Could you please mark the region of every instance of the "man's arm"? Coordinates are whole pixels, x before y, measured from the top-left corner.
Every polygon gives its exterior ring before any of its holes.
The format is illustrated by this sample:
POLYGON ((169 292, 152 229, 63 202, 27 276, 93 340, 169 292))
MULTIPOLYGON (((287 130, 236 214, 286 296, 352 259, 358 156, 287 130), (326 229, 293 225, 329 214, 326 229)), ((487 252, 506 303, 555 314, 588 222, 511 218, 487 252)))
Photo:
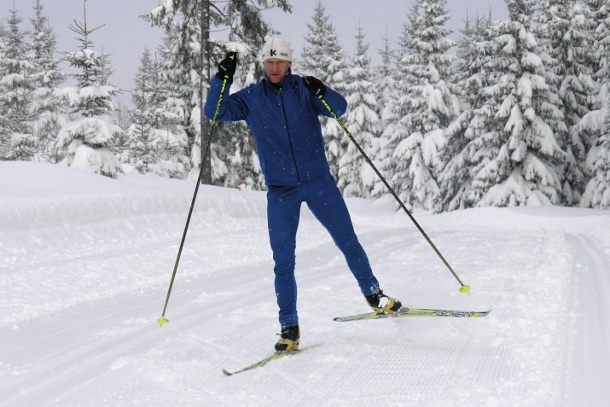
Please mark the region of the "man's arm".
POLYGON ((229 52, 225 58, 218 66, 218 72, 213 78, 206 100, 204 111, 205 115, 210 119, 214 119, 218 106, 218 102, 222 94, 222 101, 216 118, 219 121, 232 121, 245 120, 248 113, 247 103, 238 92, 229 96, 229 89, 233 81, 233 76, 235 72, 237 63, 237 54, 234 52, 229 52))

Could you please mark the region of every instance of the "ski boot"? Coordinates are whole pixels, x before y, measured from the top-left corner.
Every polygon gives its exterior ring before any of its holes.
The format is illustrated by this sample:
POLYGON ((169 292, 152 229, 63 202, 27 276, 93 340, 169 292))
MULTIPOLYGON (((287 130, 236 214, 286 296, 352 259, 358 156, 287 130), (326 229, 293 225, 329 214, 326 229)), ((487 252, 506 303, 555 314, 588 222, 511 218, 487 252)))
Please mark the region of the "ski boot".
POLYGON ((286 327, 282 327, 281 332, 281 337, 275 345, 276 352, 287 352, 294 351, 298 350, 300 337, 300 332, 298 324, 297 326, 286 327))
POLYGON ((367 302, 372 309, 378 314, 386 313, 391 314, 396 313, 402 306, 401 302, 397 299, 389 297, 380 290, 376 293, 366 296, 365 297, 367 302))

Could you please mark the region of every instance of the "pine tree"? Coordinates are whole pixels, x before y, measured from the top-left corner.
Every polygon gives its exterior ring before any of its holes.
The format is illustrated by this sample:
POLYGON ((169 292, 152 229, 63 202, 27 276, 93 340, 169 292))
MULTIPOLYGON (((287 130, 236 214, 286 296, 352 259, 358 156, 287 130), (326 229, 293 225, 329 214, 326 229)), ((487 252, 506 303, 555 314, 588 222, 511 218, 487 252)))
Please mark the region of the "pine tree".
MULTIPOLYGON (((370 145, 367 153, 377 169, 382 169, 382 157, 386 157, 390 155, 385 148, 387 139, 382 136, 388 125, 392 117, 392 111, 395 101, 399 99, 400 95, 397 78, 399 64, 396 63, 396 50, 390 48, 389 42, 390 40, 387 35, 383 37, 384 45, 378 52, 381 57, 381 64, 376 70, 376 78, 375 76, 377 106, 375 110, 379 118, 378 130, 370 140, 370 145)), ((387 188, 381 182, 376 174, 371 174, 372 169, 367 167, 363 172, 363 182, 368 192, 369 196, 377 197, 381 196, 385 193, 387 188)))
POLYGON ((567 152, 566 161, 561 170, 563 202, 568 205, 577 205, 586 184, 585 158, 591 144, 590 140, 583 139, 583 135, 577 131, 576 126, 589 111, 589 95, 593 90, 592 70, 589 62, 593 59, 588 33, 592 27, 581 6, 570 0, 547 0, 543 2, 538 20, 541 24, 538 28, 543 48, 550 58, 545 64, 547 68, 546 81, 550 88, 550 92, 559 96, 559 104, 563 112, 566 129, 555 129, 555 137, 560 147, 567 152))
POLYGON ((166 32, 173 41, 166 57, 169 80, 177 83, 176 96, 184 106, 184 128, 188 135, 191 159, 193 167, 190 177, 196 178, 202 161, 202 156, 210 143, 210 153, 204 164, 203 182, 210 184, 213 179, 214 161, 225 142, 216 131, 216 141, 210 142, 210 124, 208 120, 202 120, 202 102, 205 98, 207 87, 216 71, 215 67, 228 50, 239 51, 241 66, 246 66, 245 72, 253 72, 249 67, 255 66, 253 78, 243 78, 244 71, 241 67, 235 78, 236 82, 258 79, 262 73, 262 66, 259 61, 258 54, 264 43, 265 36, 272 31, 261 15, 261 10, 277 7, 289 12, 292 8, 287 0, 258 0, 258 7, 241 0, 218 1, 208 0, 189 1, 185 0, 160 0, 159 6, 144 17, 154 25, 164 27, 166 32), (220 31, 228 31, 229 40, 209 38, 213 27, 220 31))
POLYGON ((587 159, 589 173, 593 175, 588 182, 580 203, 581 207, 604 209, 610 209, 610 100, 610 94, 608 94, 605 105, 602 109, 591 112, 581 120, 580 127, 592 130, 593 134, 597 133, 601 135, 589 151, 587 159))
MULTIPOLYGON (((305 75, 315 76, 333 89, 340 93, 345 94, 347 85, 346 80, 347 65, 345 53, 339 42, 338 36, 334 27, 331 23, 322 2, 318 0, 314 9, 313 25, 308 24, 308 32, 305 36, 305 43, 302 53, 302 67, 300 71, 305 75)), ((321 118, 327 156, 333 177, 338 180, 339 162, 345 152, 343 147, 347 145, 347 137, 336 121, 326 118, 321 118)))
MULTIPOLYGON (((11 132, 8 125, 8 121, 5 115, 5 109, 0 107, 0 160, 4 160, 8 153, 9 152, 11 132)), ((0 78, 2 78, 6 72, 6 68, 2 62, 6 60, 5 54, 6 52, 6 41, 7 33, 4 28, 4 24, 0 24, 0 78)))
POLYGON ((3 126, 5 130, 1 160, 31 160, 35 153, 36 138, 33 134, 30 124, 33 118, 31 108, 34 88, 32 78, 34 68, 27 56, 29 50, 26 40, 27 32, 20 29, 21 18, 17 9, 10 10, 11 15, 7 22, 9 27, 4 38, 4 56, 0 62, 0 114, 4 120, 3 126))
POLYGON ((586 20, 592 24, 588 33, 588 37, 593 39, 593 44, 592 49, 593 55, 593 59, 589 61, 589 67, 592 69, 596 87, 592 96, 589 100, 590 104, 590 110, 597 110, 602 109, 606 102, 606 94, 608 93, 607 84, 610 76, 610 7, 607 0, 585 0, 589 7, 585 11, 586 20))
MULTIPOLYGON (((394 85, 394 91, 390 95, 381 116, 384 128, 381 137, 377 140, 378 150, 375 156, 375 162, 379 163, 378 168, 383 172, 386 179, 391 180, 395 178, 398 162, 392 157, 399 143, 407 137, 406 129, 399 122, 406 113, 406 96, 412 84, 407 65, 402 62, 413 50, 412 46, 414 33, 417 29, 419 14, 419 4, 415 1, 407 14, 408 22, 403 24, 401 36, 399 38, 399 48, 395 54, 395 64, 398 68, 391 73, 394 85)), ((388 193, 386 186, 379 180, 375 180, 371 195, 376 198, 381 198, 388 193)))
POLYGON ((455 57, 446 53, 455 43, 447 38, 451 31, 442 27, 449 18, 445 8, 446 0, 419 0, 418 5, 422 13, 415 18, 415 23, 411 27, 411 37, 402 60, 406 68, 405 82, 409 84, 406 95, 401 98, 395 106, 395 115, 400 118, 394 126, 388 127, 385 132, 391 131, 391 142, 396 145, 393 155, 396 165, 391 181, 395 190, 406 205, 423 207, 428 210, 438 210, 440 206, 439 198, 440 192, 437 182, 438 173, 442 167, 438 153, 445 143, 443 132, 460 112, 460 107, 455 86, 450 83, 451 63, 455 57))
POLYGON ((59 70, 59 59, 54 57, 56 49, 56 37, 52 29, 48 24, 48 18, 43 15, 43 8, 41 0, 36 0, 35 9, 35 18, 30 19, 34 29, 31 33, 32 42, 31 44, 33 69, 32 78, 34 91, 31 109, 34 119, 32 126, 34 134, 37 138, 36 159, 54 163, 58 161, 58 157, 53 153, 54 142, 61 127, 67 123, 69 119, 65 114, 67 107, 53 96, 54 89, 64 81, 67 76, 59 70))
POLYGON ((107 79, 103 75, 108 71, 105 67, 107 63, 106 56, 92 50, 93 45, 89 35, 102 26, 91 29, 87 28, 86 9, 83 23, 76 22, 70 29, 76 33, 81 44, 79 51, 67 53, 67 59, 71 66, 81 70, 73 75, 77 83, 77 87, 67 87, 56 91, 56 96, 69 100, 73 115, 81 115, 75 120, 70 122, 61 128, 56 141, 56 148, 67 148, 67 154, 61 164, 96 173, 113 178, 123 172, 119 161, 109 147, 122 132, 121 128, 113 123, 113 119, 109 112, 115 108, 111 98, 118 92, 117 88, 107 83, 107 79))
POLYGON ((474 19, 470 19, 467 14, 464 29, 461 30, 462 36, 458 42, 457 61, 454 78, 460 91, 460 98, 463 111, 445 130, 444 135, 447 139, 447 143, 441 151, 441 161, 446 163, 438 178, 441 191, 441 203, 443 211, 467 208, 473 206, 470 196, 472 189, 472 180, 474 176, 474 169, 483 156, 476 154, 478 150, 476 140, 487 131, 485 126, 489 118, 490 111, 482 109, 482 89, 494 83, 485 65, 489 58, 483 50, 490 47, 489 28, 491 16, 487 19, 479 17, 478 12, 474 19))
POLYGON ((376 88, 377 110, 380 119, 381 131, 385 129, 388 117, 391 115, 391 108, 394 101, 398 99, 399 93, 395 77, 397 76, 396 68, 397 64, 395 63, 396 57, 396 51, 390 48, 389 42, 390 40, 387 35, 383 37, 384 43, 384 47, 377 51, 381 58, 381 64, 376 71, 375 83, 379 84, 376 88))
POLYGON ((566 159, 555 138, 555 131, 565 131, 562 114, 557 105, 557 97, 551 94, 542 57, 537 54, 541 51, 534 36, 531 22, 532 12, 529 3, 523 0, 508 0, 509 19, 492 24, 490 59, 486 64, 492 85, 485 87, 482 91, 484 101, 479 111, 486 111, 480 118, 482 131, 477 139, 472 142, 479 160, 473 182, 472 201, 480 206, 500 206, 556 204, 561 203, 561 181, 558 168, 566 159))
POLYGON ((168 107, 168 91, 163 80, 163 67, 162 63, 152 58, 149 50, 145 48, 135 79, 136 88, 132 93, 132 101, 135 107, 129 113, 132 123, 127 132, 128 146, 123 160, 140 173, 150 173, 173 178, 185 178, 190 165, 186 152, 187 142, 186 132, 179 126, 175 116, 168 107))
MULTIPOLYGON (((356 53, 351 62, 346 91, 348 95, 347 99, 349 107, 346 120, 346 126, 356 141, 364 150, 370 154, 375 136, 379 131, 379 116, 376 111, 377 103, 375 96, 375 87, 372 81, 373 76, 370 69, 370 59, 367 55, 369 45, 364 43, 364 34, 362 28, 358 26, 356 53)), ((345 154, 340 158, 338 176, 339 176, 338 185, 344 196, 367 197, 371 195, 368 186, 374 184, 376 174, 370 169, 368 164, 353 142, 347 139, 348 145, 342 146, 345 154)))

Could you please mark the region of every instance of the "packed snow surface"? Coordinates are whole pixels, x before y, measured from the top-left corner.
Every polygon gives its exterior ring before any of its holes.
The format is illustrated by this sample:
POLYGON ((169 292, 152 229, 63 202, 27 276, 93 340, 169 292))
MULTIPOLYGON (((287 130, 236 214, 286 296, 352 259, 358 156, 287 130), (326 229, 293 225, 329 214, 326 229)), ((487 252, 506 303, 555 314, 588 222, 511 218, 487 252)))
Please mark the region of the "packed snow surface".
POLYGON ((395 211, 392 202, 347 199, 357 232, 385 292, 413 307, 493 311, 485 318, 410 318, 337 323, 332 318, 369 311, 343 258, 325 231, 304 206, 297 242, 297 273, 302 347, 322 345, 273 362, 259 369, 225 378, 220 369, 236 371, 271 354, 279 331, 273 285, 273 261, 267 238, 265 194, 201 186, 166 313, 169 323, 160 328, 156 321, 161 316, 194 188, 191 182, 129 174, 115 180, 64 166, 37 163, 1 162, 0 173, 0 406, 371 406, 608 406, 610 395, 610 211, 558 207, 480 208, 436 215, 416 211, 415 217, 465 284, 471 286, 471 296, 459 293, 459 284, 404 213, 395 211))

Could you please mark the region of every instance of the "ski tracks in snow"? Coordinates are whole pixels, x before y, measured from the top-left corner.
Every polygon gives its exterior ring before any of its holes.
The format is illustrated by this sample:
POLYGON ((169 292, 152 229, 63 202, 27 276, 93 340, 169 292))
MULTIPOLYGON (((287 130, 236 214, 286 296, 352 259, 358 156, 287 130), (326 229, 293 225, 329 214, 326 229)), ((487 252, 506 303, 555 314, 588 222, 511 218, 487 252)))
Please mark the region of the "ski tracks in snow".
POLYGON ((595 238, 585 234, 573 234, 571 239, 579 254, 576 275, 577 288, 575 313, 573 353, 570 360, 569 402, 571 406, 607 407, 610 399, 610 262, 609 258, 610 249, 604 247, 595 238))
MULTIPOLYGON (((220 369, 236 370, 270 354, 278 331, 272 268, 263 220, 236 222, 235 228, 205 233, 205 225, 194 225, 166 314, 171 322, 160 329, 155 325, 163 304, 176 246, 176 232, 167 232, 169 225, 156 225, 166 233, 143 241, 125 238, 126 246, 114 255, 109 244, 98 253, 82 252, 78 258, 57 256, 49 265, 41 261, 31 266, 96 269, 101 266, 119 268, 127 262, 134 275, 144 278, 151 268, 164 269, 163 284, 154 289, 137 288, 62 309, 54 315, 0 331, 0 406, 203 406, 367 406, 373 404, 425 407, 472 405, 478 407, 565 405, 564 386, 568 351, 573 270, 581 264, 596 281, 579 280, 579 290, 599 287, 599 299, 593 299, 583 312, 599 312, 598 346, 610 337, 603 327, 609 305, 594 311, 597 301, 607 301, 608 290, 601 289, 609 258, 591 237, 544 231, 517 230, 505 235, 495 228, 448 228, 439 224, 424 225, 429 235, 466 284, 472 285, 472 296, 459 295, 457 282, 416 230, 401 216, 401 225, 355 225, 384 290, 410 306, 494 310, 484 319, 419 318, 337 324, 331 319, 339 314, 368 311, 361 294, 342 257, 327 234, 310 216, 302 219, 297 242, 297 277, 303 347, 324 342, 323 346, 273 362, 263 368, 231 377, 224 377, 220 369), (210 263, 217 264, 207 272, 186 271, 210 263), (144 261, 131 258, 141 250, 151 251, 144 261), (574 243, 588 256, 574 255, 574 243)), ((608 373, 599 361, 600 377, 608 373)), ((575 366, 572 371, 582 371, 588 366, 575 366)))

